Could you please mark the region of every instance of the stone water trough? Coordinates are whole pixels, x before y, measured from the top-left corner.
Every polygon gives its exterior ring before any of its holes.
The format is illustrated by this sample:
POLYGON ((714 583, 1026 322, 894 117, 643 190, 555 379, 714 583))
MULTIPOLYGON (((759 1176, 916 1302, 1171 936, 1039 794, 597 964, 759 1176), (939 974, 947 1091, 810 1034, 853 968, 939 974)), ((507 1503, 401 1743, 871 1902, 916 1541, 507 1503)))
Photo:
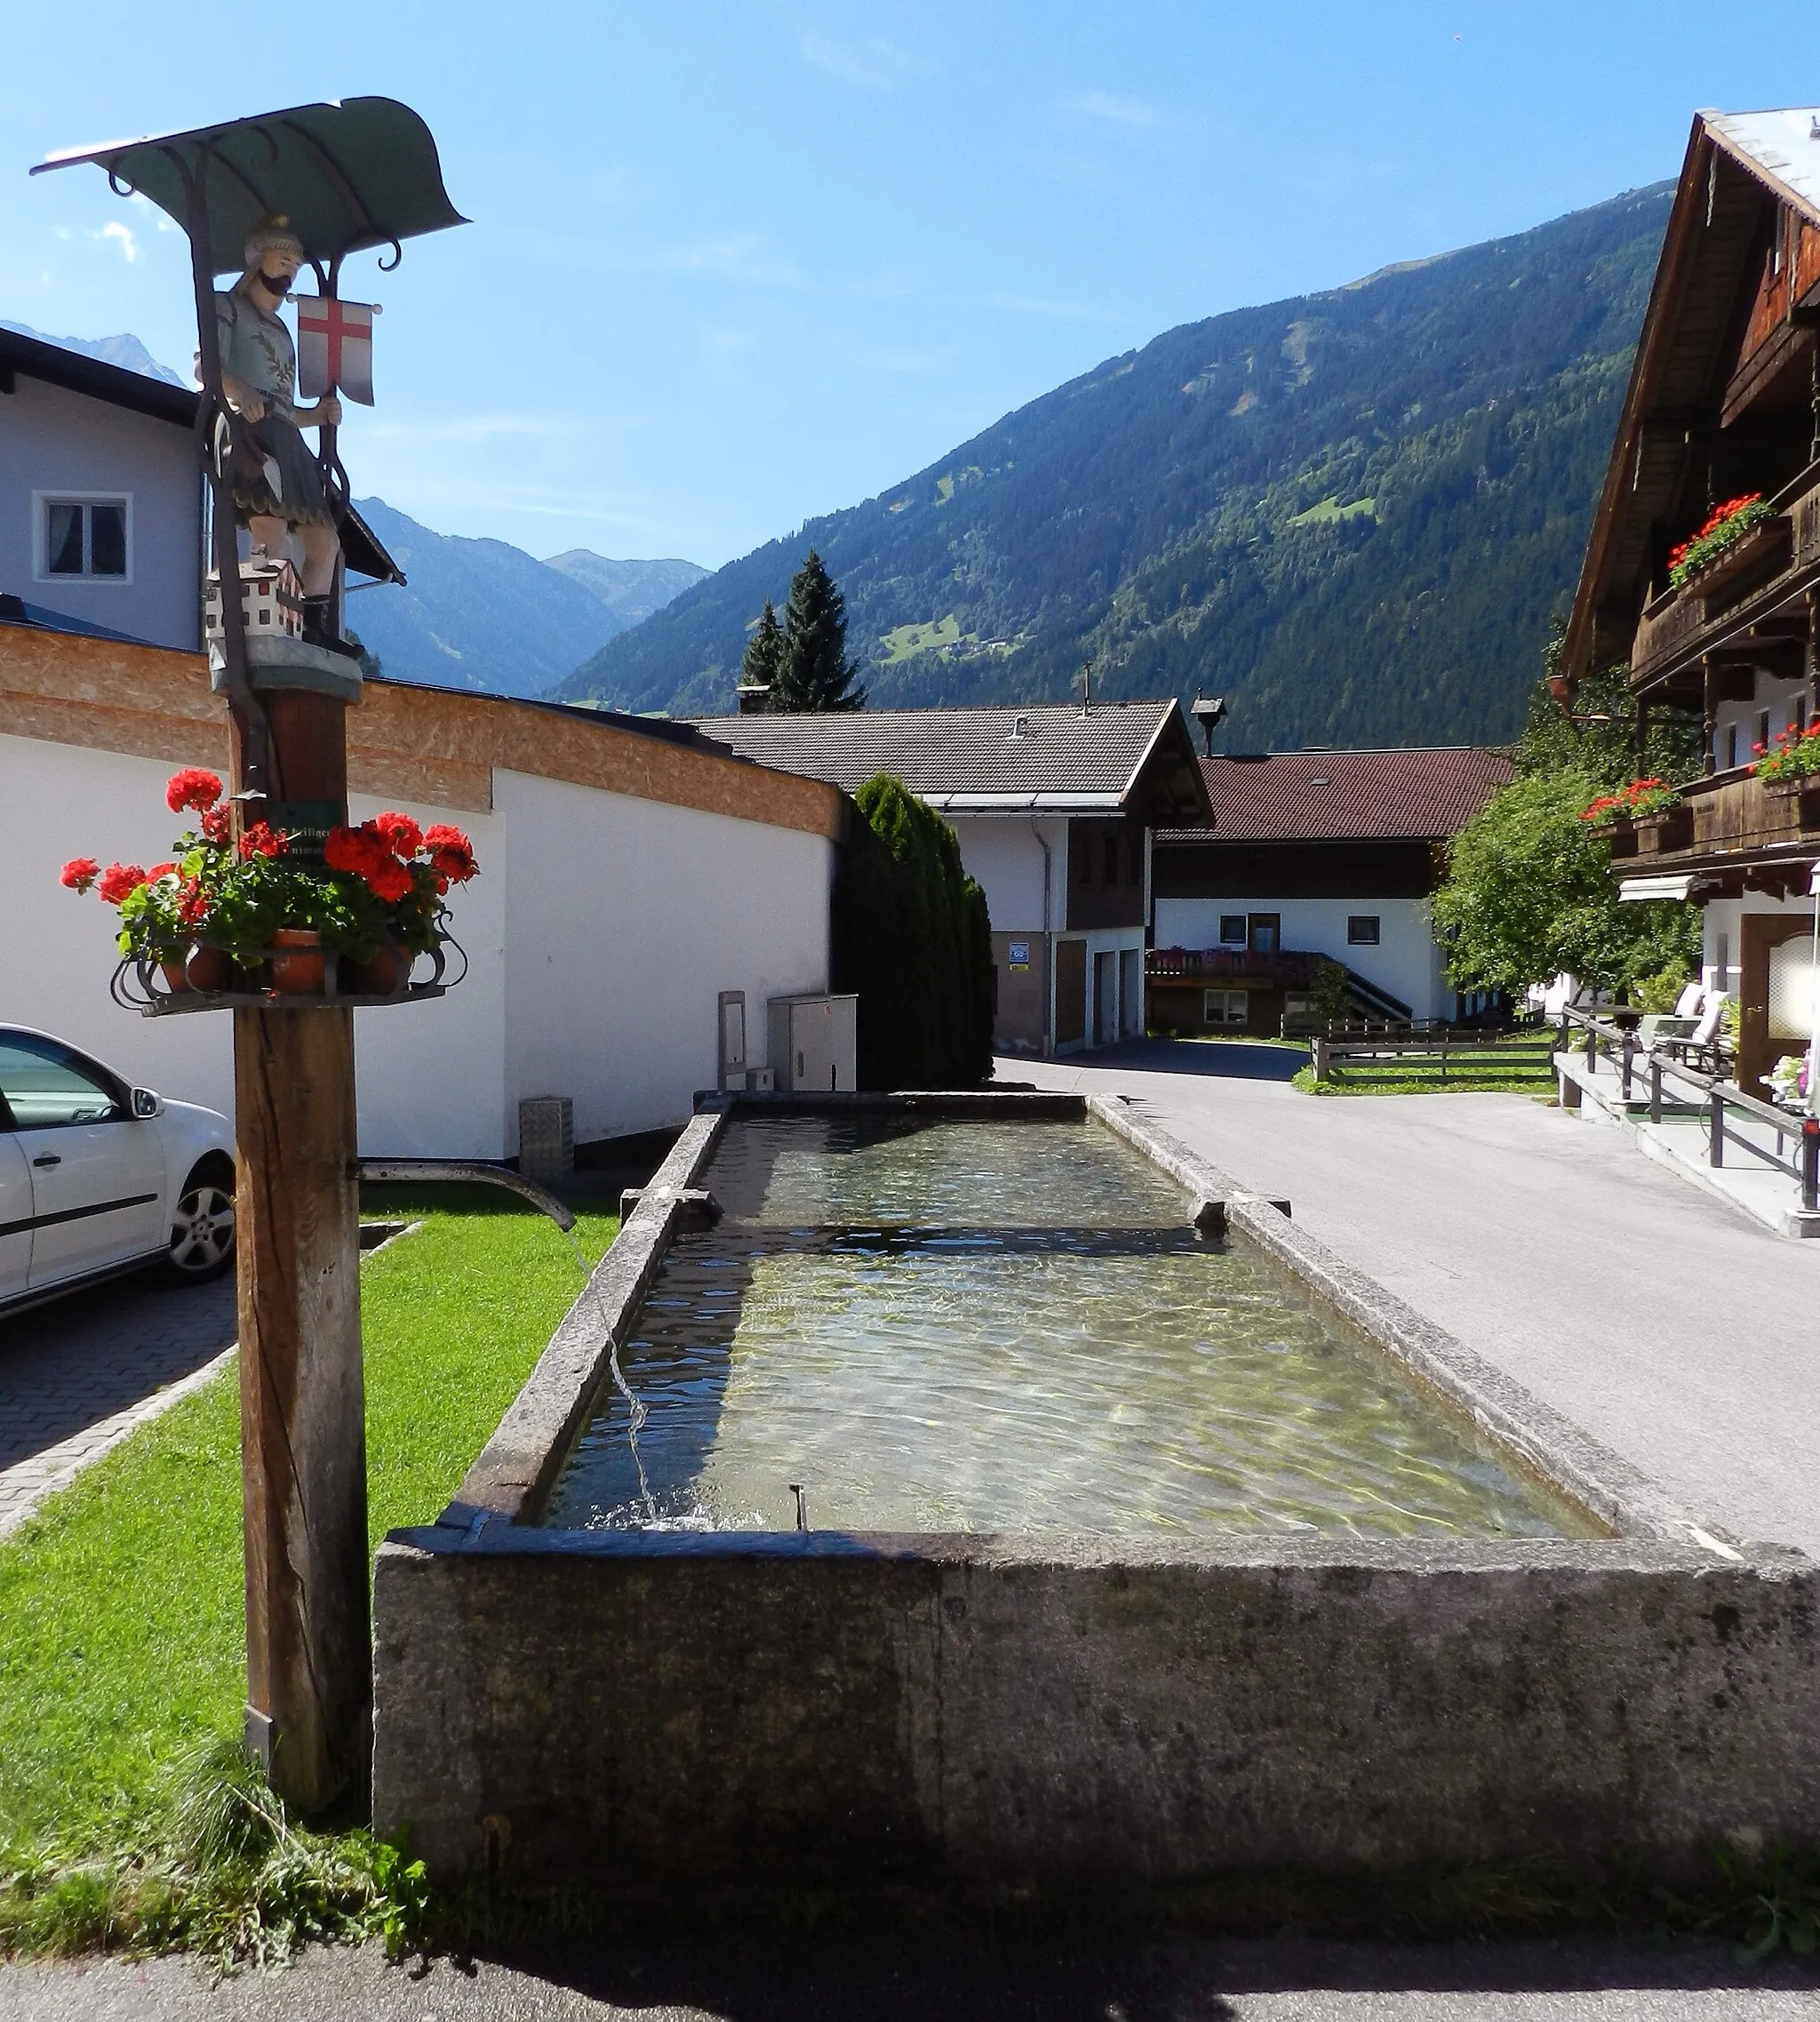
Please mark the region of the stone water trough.
POLYGON ((1417 1542, 1244 1535, 1037 1536, 547 1528, 543 1505, 610 1373, 603 1323, 623 1345, 667 1246, 702 1207, 702 1179, 729 1117, 803 1110, 801 1099, 736 1099, 690 1123, 440 1521, 387 1538, 375 1571, 374 1814, 379 1831, 403 1828, 442 1881, 499 1871, 524 1886, 579 1883, 623 1895, 765 1900, 901 1886, 989 1898, 1190 1886, 1242 1867, 1326 1872, 1627 1850, 1666 1874, 1690 1867, 1721 1834, 1820 1838, 1820 1693, 1814 1564, 1794 1551, 1733 1541, 1305 1234, 1288 1215, 1164 1136, 1118 1099, 1010 1093, 870 1099, 919 1115, 1087 1120, 1136 1147, 1188 1193, 1196 1225, 1265 1255, 1507 1461, 1587 1516, 1587 1538, 1417 1542))

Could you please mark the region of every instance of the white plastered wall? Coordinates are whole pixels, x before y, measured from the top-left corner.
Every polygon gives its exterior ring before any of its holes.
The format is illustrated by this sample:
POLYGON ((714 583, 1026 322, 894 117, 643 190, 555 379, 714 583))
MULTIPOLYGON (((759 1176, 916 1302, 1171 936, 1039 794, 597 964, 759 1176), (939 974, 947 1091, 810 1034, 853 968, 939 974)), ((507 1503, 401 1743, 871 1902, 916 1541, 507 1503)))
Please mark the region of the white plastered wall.
POLYGON ((1757 741, 1772 742, 1792 725, 1806 722, 1809 691, 1804 681, 1778 678, 1761 667, 1753 670, 1753 694, 1749 700, 1721 702, 1715 707, 1713 746, 1715 763, 1721 771, 1751 763, 1757 741), (1768 737, 1761 738, 1766 715, 1768 737))
POLYGON ((539 1094, 571 1097, 578 1142, 674 1125, 689 1116, 693 1091, 713 1087, 717 1066, 716 1008, 720 991, 746 992, 748 1059, 762 1060, 768 998, 828 987, 828 901, 834 846, 818 835, 496 770, 494 807, 507 827, 503 1149, 515 1153, 517 1100, 539 1094))
POLYGON ((1410 1007, 1415 1018, 1450 1017, 1454 1011, 1453 994, 1448 986, 1426 901, 1409 898, 1285 899, 1260 896, 1184 899, 1159 898, 1155 905, 1156 946, 1199 950, 1219 947, 1221 915, 1273 912, 1281 915, 1281 945, 1283 949, 1327 955, 1410 1007), (1347 939, 1350 917, 1376 915, 1380 923, 1377 944, 1353 945, 1347 939))
MULTIPOLYGON (((451 895, 451 924, 469 959, 468 975, 443 999, 355 1012, 359 1140, 363 1155, 498 1158, 516 1152, 516 1102, 522 1095, 571 1094, 580 1140, 681 1123, 694 1092, 714 1080, 716 992, 746 989, 752 1058, 762 1059, 767 997, 827 987, 827 903, 834 849, 824 837, 518 774, 498 772, 491 814, 356 795, 349 809, 356 820, 394 805, 424 823, 451 820, 472 836, 482 875, 451 895)), ((0 860, 8 869, 8 899, 0 926, 0 1020, 51 1031, 104 1060, 133 1083, 233 1115, 232 1021, 226 1012, 148 1019, 115 1006, 107 988, 115 963, 112 909, 60 887, 57 873, 75 855, 152 864, 165 857, 180 825, 163 798, 173 763, 0 735, 0 860)))
POLYGON ((994 931, 1014 932, 1049 931, 1053 923, 1044 917, 1044 842, 1050 851, 1050 914, 1060 917, 1066 870, 1066 819, 1037 817, 1034 824, 1027 814, 946 816, 956 834, 965 872, 983 887, 994 931))

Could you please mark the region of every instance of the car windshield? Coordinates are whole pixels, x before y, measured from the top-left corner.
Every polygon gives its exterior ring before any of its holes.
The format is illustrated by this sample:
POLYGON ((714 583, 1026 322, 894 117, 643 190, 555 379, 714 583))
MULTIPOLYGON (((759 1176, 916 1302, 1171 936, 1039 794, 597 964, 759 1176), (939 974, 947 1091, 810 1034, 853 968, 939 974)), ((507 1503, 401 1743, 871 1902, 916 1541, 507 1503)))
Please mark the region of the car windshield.
POLYGON ((24 1131, 117 1120, 125 1114, 111 1089, 101 1081, 96 1071, 53 1043, 8 1035, 0 1036, 0 1090, 16 1128, 24 1131))

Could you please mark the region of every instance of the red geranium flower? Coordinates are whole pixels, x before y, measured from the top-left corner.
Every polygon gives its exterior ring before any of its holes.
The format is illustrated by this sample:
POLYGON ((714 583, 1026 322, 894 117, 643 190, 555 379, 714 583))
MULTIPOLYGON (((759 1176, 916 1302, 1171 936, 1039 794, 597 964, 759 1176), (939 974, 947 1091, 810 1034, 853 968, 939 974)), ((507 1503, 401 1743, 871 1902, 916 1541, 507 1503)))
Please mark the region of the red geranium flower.
POLYGON ((366 883, 376 897, 387 903, 395 903, 409 896, 414 887, 414 881, 409 867, 388 857, 375 864, 363 873, 366 883))
POLYGON ((223 788, 221 779, 212 771, 199 768, 186 768, 174 774, 167 783, 166 795, 168 807, 174 812, 186 809, 202 811, 211 808, 220 799, 223 788))
POLYGON ((228 842, 231 832, 231 817, 229 809, 223 804, 205 811, 202 813, 199 827, 204 840, 219 845, 228 842))
POLYGON ((422 831, 411 817, 398 811, 383 811, 375 818, 371 825, 384 837, 394 854, 401 859, 408 859, 416 854, 423 841, 422 831))
POLYGON ((257 856, 274 858, 286 851, 289 837, 286 832, 275 831, 267 824, 262 821, 252 825, 243 833, 238 846, 241 856, 249 860, 257 856))
POLYGON ((209 910, 205 893, 197 880, 186 880, 180 889, 177 908, 179 919, 186 925, 198 925, 207 919, 209 910))
POLYGON ((106 903, 117 906, 134 891, 147 882, 147 874, 141 867, 130 864, 115 863, 101 873, 98 887, 100 895, 106 903))
POLYGON ((62 885, 85 894, 92 887, 100 873, 99 860, 90 858, 79 858, 67 861, 60 874, 62 885))
POLYGON ((437 823, 426 831, 423 840, 431 855, 431 861, 440 876, 456 883, 464 883, 477 875, 477 867, 469 839, 461 830, 450 825, 437 823))

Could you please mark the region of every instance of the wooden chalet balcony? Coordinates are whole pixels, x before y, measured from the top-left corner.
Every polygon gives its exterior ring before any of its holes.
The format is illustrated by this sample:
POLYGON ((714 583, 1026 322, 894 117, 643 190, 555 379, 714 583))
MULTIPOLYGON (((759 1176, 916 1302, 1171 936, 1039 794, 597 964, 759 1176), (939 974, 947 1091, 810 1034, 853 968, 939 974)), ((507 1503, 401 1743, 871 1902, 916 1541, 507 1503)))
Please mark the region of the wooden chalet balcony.
POLYGON ((1673 675, 1702 654, 1736 640, 1747 642, 1752 628, 1820 579, 1820 466, 1810 466, 1793 484, 1770 500, 1774 514, 1680 589, 1653 598, 1641 613, 1630 655, 1632 688, 1652 685, 1673 675))
POLYGON ((1681 804, 1659 813, 1615 824, 1610 837, 1614 872, 1620 875, 1740 868, 1792 859, 1803 862, 1820 854, 1820 775, 1802 779, 1763 780, 1740 770, 1691 782, 1681 789, 1681 804))

